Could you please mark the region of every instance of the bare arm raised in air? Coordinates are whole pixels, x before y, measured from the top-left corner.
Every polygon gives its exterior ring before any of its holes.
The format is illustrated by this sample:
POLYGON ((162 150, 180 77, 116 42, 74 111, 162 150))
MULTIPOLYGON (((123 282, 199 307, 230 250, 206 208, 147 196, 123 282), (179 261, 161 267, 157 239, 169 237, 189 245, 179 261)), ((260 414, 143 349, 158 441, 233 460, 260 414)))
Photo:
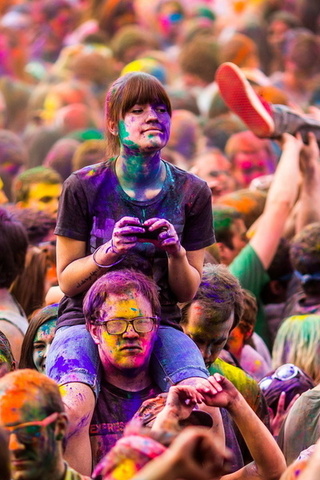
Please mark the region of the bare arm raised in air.
POLYGON ((212 389, 207 389, 199 387, 199 392, 204 396, 204 402, 208 405, 226 408, 239 429, 248 447, 254 461, 241 469, 231 474, 225 476, 223 480, 239 480, 243 479, 262 480, 278 480, 285 469, 286 465, 284 457, 273 436, 247 403, 240 393, 229 380, 219 374, 215 374, 207 379, 211 382, 212 389))
POLYGON ((296 137, 288 134, 283 134, 282 139, 282 153, 268 193, 265 207, 262 215, 257 224, 256 230, 250 242, 250 244, 260 259, 265 269, 268 269, 270 265, 278 247, 279 241, 283 233, 286 220, 297 198, 298 192, 300 174, 299 165, 299 159, 300 153, 303 143, 300 136, 296 137))

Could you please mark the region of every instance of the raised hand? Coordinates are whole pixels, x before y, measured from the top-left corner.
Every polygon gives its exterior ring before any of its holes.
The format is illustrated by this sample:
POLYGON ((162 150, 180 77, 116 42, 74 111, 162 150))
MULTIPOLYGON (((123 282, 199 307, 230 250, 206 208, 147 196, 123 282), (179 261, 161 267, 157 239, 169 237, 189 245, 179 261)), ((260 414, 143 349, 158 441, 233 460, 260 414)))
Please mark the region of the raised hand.
POLYGON ((203 402, 203 397, 194 387, 187 385, 179 385, 170 387, 167 398, 165 408, 180 419, 185 419, 189 417, 194 407, 199 403, 203 402))
POLYGON ((310 132, 308 134, 308 144, 304 144, 300 152, 300 167, 301 173, 305 176, 310 176, 311 179, 315 175, 315 171, 319 172, 320 169, 319 164, 319 158, 320 154, 319 151, 319 147, 314 133, 310 132))
POLYGON ((300 396, 299 394, 295 395, 291 401, 288 405, 286 409, 285 406, 286 393, 282 392, 280 395, 277 407, 276 415, 271 414, 270 417, 270 423, 272 432, 275 437, 277 437, 278 436, 282 425, 290 410, 295 402, 299 397, 300 396))
POLYGON ((187 385, 178 385, 170 387, 164 408, 157 416, 152 428, 154 430, 166 430, 175 429, 177 426, 179 421, 187 419, 195 406, 203 401, 203 396, 194 387, 187 385))
POLYGON ((208 377, 209 385, 197 388, 198 392, 203 396, 204 402, 206 405, 226 408, 231 408, 234 402, 239 398, 240 394, 234 385, 225 377, 217 373, 212 376, 208 377))

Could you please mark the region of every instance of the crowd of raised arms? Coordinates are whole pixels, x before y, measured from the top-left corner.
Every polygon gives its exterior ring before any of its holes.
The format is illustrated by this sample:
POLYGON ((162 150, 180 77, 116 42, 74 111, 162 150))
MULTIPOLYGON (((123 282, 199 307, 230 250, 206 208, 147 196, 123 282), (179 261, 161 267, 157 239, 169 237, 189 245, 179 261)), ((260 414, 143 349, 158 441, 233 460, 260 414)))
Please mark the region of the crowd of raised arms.
POLYGON ((313 0, 4 0, 0 2, 0 480, 320 480, 320 2, 313 0))

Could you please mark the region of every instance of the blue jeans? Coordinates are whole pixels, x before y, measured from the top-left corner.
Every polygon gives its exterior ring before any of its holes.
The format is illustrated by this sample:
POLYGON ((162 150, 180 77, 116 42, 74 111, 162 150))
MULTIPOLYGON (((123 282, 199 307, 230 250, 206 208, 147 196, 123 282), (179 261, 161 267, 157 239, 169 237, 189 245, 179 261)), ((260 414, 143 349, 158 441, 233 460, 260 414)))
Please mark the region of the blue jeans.
MULTIPOLYGON (((100 388, 99 367, 100 363, 97 345, 93 342, 92 338, 85 325, 75 325, 58 328, 48 355, 46 366, 46 373, 60 385, 68 383, 78 382, 90 385, 97 398, 100 388)), ((152 374, 155 381, 163 391, 167 391, 170 386, 190 377, 208 378, 209 374, 206 368, 201 354, 198 348, 192 340, 182 332, 170 326, 160 326, 151 361, 152 374)))

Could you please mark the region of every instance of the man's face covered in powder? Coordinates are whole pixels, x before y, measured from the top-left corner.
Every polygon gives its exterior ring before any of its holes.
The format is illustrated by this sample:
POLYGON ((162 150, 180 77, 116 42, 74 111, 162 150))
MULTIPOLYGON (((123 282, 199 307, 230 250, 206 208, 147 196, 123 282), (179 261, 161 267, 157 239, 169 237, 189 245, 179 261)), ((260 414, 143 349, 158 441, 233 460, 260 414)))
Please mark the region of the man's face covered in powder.
POLYGON ((212 315, 212 319, 204 310, 200 302, 196 301, 191 304, 187 314, 187 322, 182 325, 185 334, 187 334, 196 344, 201 352, 205 362, 208 366, 215 361, 219 354, 226 344, 231 329, 234 321, 234 316, 233 312, 226 321, 220 321, 218 322, 214 319, 215 315, 213 310, 212 315))
POLYGON ((11 467, 13 480, 42 480, 48 477, 48 472, 54 471, 54 466, 57 459, 57 445, 55 431, 55 422, 50 422, 50 425, 44 426, 34 424, 31 422, 38 422, 48 417, 44 408, 40 406, 36 400, 31 395, 28 399, 28 393, 15 395, 14 392, 11 396, 9 390, 0 400, 0 422, 9 433, 9 450, 11 467))
POLYGON ((151 321, 151 331, 144 333, 136 333, 135 328, 141 327, 130 323, 135 319, 142 323, 149 322, 150 317, 153 317, 151 306, 147 299, 137 292, 133 291, 123 295, 109 295, 108 300, 103 306, 101 310, 101 321, 106 322, 113 320, 125 320, 129 322, 126 326, 126 331, 121 334, 112 334, 108 333, 107 324, 90 326, 90 332, 93 333, 94 339, 98 346, 101 361, 105 370, 117 370, 123 373, 148 368, 149 362, 157 332, 156 323, 151 321))

